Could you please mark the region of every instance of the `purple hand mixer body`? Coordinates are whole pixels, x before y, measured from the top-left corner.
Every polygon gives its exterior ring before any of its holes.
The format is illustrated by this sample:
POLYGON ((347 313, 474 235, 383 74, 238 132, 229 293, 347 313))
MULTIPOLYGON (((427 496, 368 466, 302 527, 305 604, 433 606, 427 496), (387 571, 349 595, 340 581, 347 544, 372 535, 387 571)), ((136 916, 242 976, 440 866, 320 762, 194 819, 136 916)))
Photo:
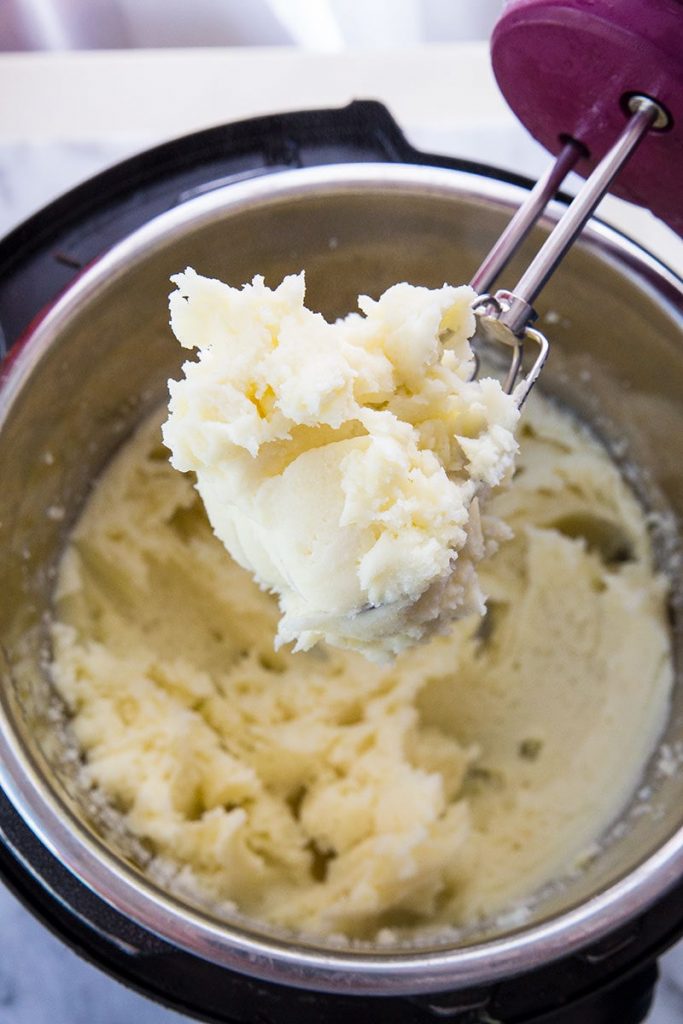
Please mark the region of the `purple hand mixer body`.
POLYGON ((554 154, 560 151, 567 136, 582 142, 590 154, 580 167, 591 171, 625 126, 624 97, 635 93, 650 96, 667 109, 672 122, 667 131, 651 132, 621 171, 610 191, 649 209, 683 235, 683 4, 678 0, 513 0, 507 4, 492 36, 492 62, 496 79, 511 108, 535 138, 554 154))

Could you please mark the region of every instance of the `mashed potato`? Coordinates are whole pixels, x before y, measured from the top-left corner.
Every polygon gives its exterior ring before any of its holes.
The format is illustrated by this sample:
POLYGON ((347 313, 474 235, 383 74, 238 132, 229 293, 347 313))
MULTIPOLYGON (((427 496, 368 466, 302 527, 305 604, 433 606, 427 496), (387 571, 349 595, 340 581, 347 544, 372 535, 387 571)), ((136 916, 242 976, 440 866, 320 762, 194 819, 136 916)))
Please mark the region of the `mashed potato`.
POLYGON ((163 435, 177 469, 196 472, 198 488, 214 530, 234 559, 250 571, 261 586, 278 594, 282 613, 275 646, 295 640, 295 650, 307 650, 321 640, 382 660, 449 626, 453 619, 485 608, 475 566, 506 533, 501 522, 481 514, 480 503, 489 490, 510 478, 517 446, 513 433, 519 415, 515 403, 494 379, 472 380, 474 361, 469 341, 476 323, 470 305, 476 294, 468 287, 431 290, 398 283, 376 300, 360 296, 360 311, 332 324, 304 307, 304 274, 288 277, 273 291, 258 278, 240 290, 188 271, 173 278, 178 287, 171 297, 171 324, 183 347, 199 349, 199 360, 185 363, 183 380, 170 382, 171 400, 163 435))
POLYGON ((132 832, 149 843, 160 859, 178 866, 174 884, 260 919, 310 933, 390 940, 471 922, 526 900, 538 886, 568 870, 621 809, 634 788, 663 722, 672 679, 663 582, 653 571, 644 515, 603 450, 566 415, 534 395, 519 431, 521 450, 513 486, 492 498, 489 511, 509 524, 514 534, 479 570, 489 600, 484 620, 476 613, 453 624, 451 633, 405 652, 389 665, 372 664, 358 654, 319 644, 306 654, 273 649, 279 607, 226 552, 210 527, 192 477, 173 470, 160 438, 161 415, 144 425, 110 464, 91 496, 63 559, 55 601, 53 677, 70 710, 91 785, 108 794, 132 832))

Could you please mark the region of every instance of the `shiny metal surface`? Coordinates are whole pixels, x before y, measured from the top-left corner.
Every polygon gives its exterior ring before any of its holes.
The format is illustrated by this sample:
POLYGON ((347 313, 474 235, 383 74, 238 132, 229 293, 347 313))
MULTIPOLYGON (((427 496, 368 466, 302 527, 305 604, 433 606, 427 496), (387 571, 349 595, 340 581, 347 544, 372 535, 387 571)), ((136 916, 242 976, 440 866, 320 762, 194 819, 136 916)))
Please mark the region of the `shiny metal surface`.
POLYGON ((480 294, 489 292, 493 283, 509 262, 551 200, 556 194, 567 176, 585 151, 584 147, 573 139, 569 139, 554 161, 529 192, 471 279, 469 284, 480 294))
MULTIPOLYGON (((489 349, 501 345, 512 350, 512 354, 509 367, 503 381, 503 390, 508 394, 513 394, 518 408, 522 407, 536 382, 544 366, 549 353, 549 345, 545 336, 539 331, 527 326, 520 337, 513 333, 504 322, 504 316, 509 307, 508 302, 515 297, 503 290, 499 290, 493 295, 483 295, 472 305, 477 319, 477 325, 474 337, 473 346, 476 352, 482 345, 489 349), (524 361, 525 345, 529 340, 535 348, 535 359, 520 381, 519 377, 524 361)), ((477 370, 481 361, 477 358, 477 370)))
MULTIPOLYGON (((683 777, 658 775, 653 762, 645 781, 652 791, 648 813, 638 813, 638 800, 581 875, 545 892, 526 923, 493 922, 453 943, 402 951, 311 944, 243 919, 225 922, 204 908, 164 892, 144 875, 149 852, 127 835, 115 813, 84 796, 67 724, 50 685, 45 627, 55 569, 66 536, 98 472, 145 412, 164 398, 166 378, 177 371, 181 357, 167 330, 168 275, 187 265, 236 285, 262 271, 271 285, 285 273, 307 268, 308 302, 331 318, 353 307, 359 290, 375 294, 400 278, 431 286, 467 280, 523 197, 519 188, 465 173, 414 166, 360 164, 290 171, 210 191, 151 222, 89 268, 33 329, 5 367, 0 395, 0 554, 3 577, 0 623, 4 664, 0 663, 0 784, 34 831, 70 870, 117 909, 180 948, 244 973, 322 991, 392 994, 484 985, 590 946, 660 898, 683 875, 683 777)), ((681 283, 655 260, 605 226, 592 225, 544 292, 545 309, 551 312, 552 353, 543 377, 544 388, 578 409, 628 462, 647 466, 647 477, 635 474, 634 484, 664 524, 670 508, 683 518, 681 283)), ((671 744, 683 738, 683 694, 679 685, 665 739, 671 744)), ((662 528, 655 541, 663 564, 673 556, 672 530, 662 528)), ((532 232, 529 249, 534 251, 561 209, 553 204, 550 218, 532 232)), ((673 604, 674 638, 681 656, 680 604, 673 604)))
POLYGON ((672 123, 671 115, 662 104, 653 99, 648 96, 636 93, 629 96, 627 100, 626 105, 629 111, 634 114, 645 109, 655 108, 655 115, 652 121, 651 128, 662 131, 671 127, 672 123))
POLYGON ((646 97, 632 97, 633 106, 629 105, 632 114, 618 138, 587 180, 539 251, 514 287, 507 309, 501 316, 501 321, 516 335, 521 335, 526 327, 536 316, 533 305, 549 278, 556 270, 610 186, 648 132, 666 115, 660 105, 646 97))
MULTIPOLYGON (((653 129, 665 129, 669 123, 669 116, 659 104, 645 96, 633 95, 628 99, 628 108, 632 115, 618 139, 586 182, 519 280, 513 291, 501 290, 490 296, 486 294, 476 310, 479 322, 478 333, 491 343, 499 342, 512 349, 512 359, 503 387, 508 394, 514 391, 519 407, 526 400, 544 365, 548 352, 548 342, 544 335, 529 326, 537 317, 533 304, 550 277, 556 270, 614 180, 646 134, 653 129), (517 384, 523 358, 523 348, 526 339, 536 343, 538 355, 529 373, 517 384)), ((507 264, 584 150, 582 144, 570 139, 565 144, 554 163, 529 193, 472 279, 471 284, 479 293, 488 292, 491 283, 507 264)))

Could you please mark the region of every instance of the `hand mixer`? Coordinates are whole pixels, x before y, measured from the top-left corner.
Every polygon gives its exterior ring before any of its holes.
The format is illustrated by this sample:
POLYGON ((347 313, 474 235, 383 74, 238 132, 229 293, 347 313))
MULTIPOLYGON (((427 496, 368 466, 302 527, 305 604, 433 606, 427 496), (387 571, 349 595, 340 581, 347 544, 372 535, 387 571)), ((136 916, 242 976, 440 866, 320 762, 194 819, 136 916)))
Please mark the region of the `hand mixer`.
POLYGON ((478 322, 476 339, 505 344, 513 350, 504 388, 521 406, 538 376, 548 353, 548 342, 541 332, 530 326, 538 316, 532 305, 608 190, 651 210, 683 235, 683 3, 679 0, 509 0, 492 36, 492 62, 496 79, 509 104, 534 137, 558 157, 527 197, 470 282, 480 296, 474 307, 478 322), (571 169, 593 171, 513 289, 488 293, 491 286, 529 232, 571 169), (526 341, 537 346, 532 368, 520 379, 526 341))

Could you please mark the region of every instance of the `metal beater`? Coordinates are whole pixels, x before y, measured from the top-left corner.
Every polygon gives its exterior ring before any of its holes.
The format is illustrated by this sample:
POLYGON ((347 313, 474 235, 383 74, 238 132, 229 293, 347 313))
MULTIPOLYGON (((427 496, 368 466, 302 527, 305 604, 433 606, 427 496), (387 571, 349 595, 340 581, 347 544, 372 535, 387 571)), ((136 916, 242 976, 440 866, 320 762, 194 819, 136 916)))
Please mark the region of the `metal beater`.
POLYGON ((683 226, 683 149, 680 133, 673 130, 678 120, 683 121, 683 7, 673 0, 545 0, 511 0, 498 23, 492 39, 492 58, 497 80, 512 107, 532 133, 552 150, 560 149, 556 159, 520 207, 471 280, 471 286, 481 295, 473 308, 478 318, 477 339, 509 346, 513 354, 503 388, 522 405, 543 367, 550 346, 542 333, 530 325, 538 318, 533 304, 601 200, 629 163, 629 178, 620 193, 660 214, 679 234, 683 226), (583 159, 595 168, 512 290, 488 291, 543 212, 569 172, 583 159), (639 166, 629 162, 646 136, 658 136, 659 147, 654 152, 645 145, 639 166), (592 154, 602 151, 617 118, 623 125, 615 141, 597 164, 592 154), (535 344, 536 356, 529 370, 520 378, 526 341, 535 344), (562 134, 548 126, 562 125, 562 134))

